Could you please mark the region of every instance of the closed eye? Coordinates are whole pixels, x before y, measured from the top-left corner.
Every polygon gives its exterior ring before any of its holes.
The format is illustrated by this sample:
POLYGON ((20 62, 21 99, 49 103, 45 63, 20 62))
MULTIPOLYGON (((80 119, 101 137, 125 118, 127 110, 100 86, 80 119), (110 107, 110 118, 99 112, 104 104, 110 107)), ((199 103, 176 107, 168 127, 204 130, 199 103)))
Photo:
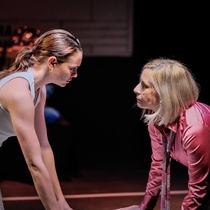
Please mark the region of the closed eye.
POLYGON ((70 68, 70 70, 71 74, 75 74, 77 71, 77 67, 73 67, 75 68, 70 68))
POLYGON ((140 83, 141 89, 143 89, 143 90, 150 87, 147 85, 146 85, 142 80, 140 83))

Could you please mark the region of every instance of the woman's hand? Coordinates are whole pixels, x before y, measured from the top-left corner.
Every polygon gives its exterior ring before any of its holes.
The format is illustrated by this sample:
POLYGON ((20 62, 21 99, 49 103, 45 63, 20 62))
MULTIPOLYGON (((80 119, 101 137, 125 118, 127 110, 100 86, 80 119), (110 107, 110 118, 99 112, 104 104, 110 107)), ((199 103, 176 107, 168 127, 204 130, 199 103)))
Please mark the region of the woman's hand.
POLYGON ((58 203, 61 210, 73 210, 69 205, 65 199, 61 199, 63 200, 58 200, 58 203))
POLYGON ((140 209, 139 205, 131 205, 133 206, 123 207, 125 208, 113 209, 116 210, 140 210, 140 209))

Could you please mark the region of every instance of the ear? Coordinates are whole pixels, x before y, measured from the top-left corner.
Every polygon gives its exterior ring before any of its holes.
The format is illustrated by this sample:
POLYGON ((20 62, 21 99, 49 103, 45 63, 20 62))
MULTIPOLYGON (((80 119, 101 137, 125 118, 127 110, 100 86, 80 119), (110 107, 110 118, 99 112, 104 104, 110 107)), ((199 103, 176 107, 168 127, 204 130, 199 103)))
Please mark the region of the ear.
POLYGON ((50 56, 48 59, 48 65, 51 71, 52 70, 53 70, 54 67, 57 63, 57 58, 54 56, 50 56))

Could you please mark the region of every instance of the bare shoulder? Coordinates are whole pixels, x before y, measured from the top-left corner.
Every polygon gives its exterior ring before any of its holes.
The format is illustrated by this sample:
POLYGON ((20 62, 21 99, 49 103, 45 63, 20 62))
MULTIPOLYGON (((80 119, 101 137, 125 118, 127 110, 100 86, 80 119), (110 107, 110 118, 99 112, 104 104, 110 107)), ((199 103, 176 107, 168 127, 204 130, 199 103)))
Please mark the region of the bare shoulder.
POLYGON ((17 103, 23 102, 25 103, 31 101, 32 101, 31 95, 30 92, 29 85, 28 81, 24 78, 20 77, 18 77, 9 81, 3 86, 1 87, 0 92, 0 102, 3 107, 7 109, 9 106, 13 106, 17 103))

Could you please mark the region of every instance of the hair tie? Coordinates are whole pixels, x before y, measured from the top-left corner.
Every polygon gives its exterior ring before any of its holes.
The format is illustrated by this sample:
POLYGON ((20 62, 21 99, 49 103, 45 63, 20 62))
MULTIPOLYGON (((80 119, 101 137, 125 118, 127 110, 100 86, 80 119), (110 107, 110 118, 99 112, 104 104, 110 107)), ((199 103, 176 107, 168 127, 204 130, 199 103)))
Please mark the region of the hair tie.
POLYGON ((30 53, 28 54, 31 56, 35 54, 35 49, 31 49, 30 53))
POLYGON ((35 54, 35 49, 32 49, 31 51, 31 55, 35 54))

